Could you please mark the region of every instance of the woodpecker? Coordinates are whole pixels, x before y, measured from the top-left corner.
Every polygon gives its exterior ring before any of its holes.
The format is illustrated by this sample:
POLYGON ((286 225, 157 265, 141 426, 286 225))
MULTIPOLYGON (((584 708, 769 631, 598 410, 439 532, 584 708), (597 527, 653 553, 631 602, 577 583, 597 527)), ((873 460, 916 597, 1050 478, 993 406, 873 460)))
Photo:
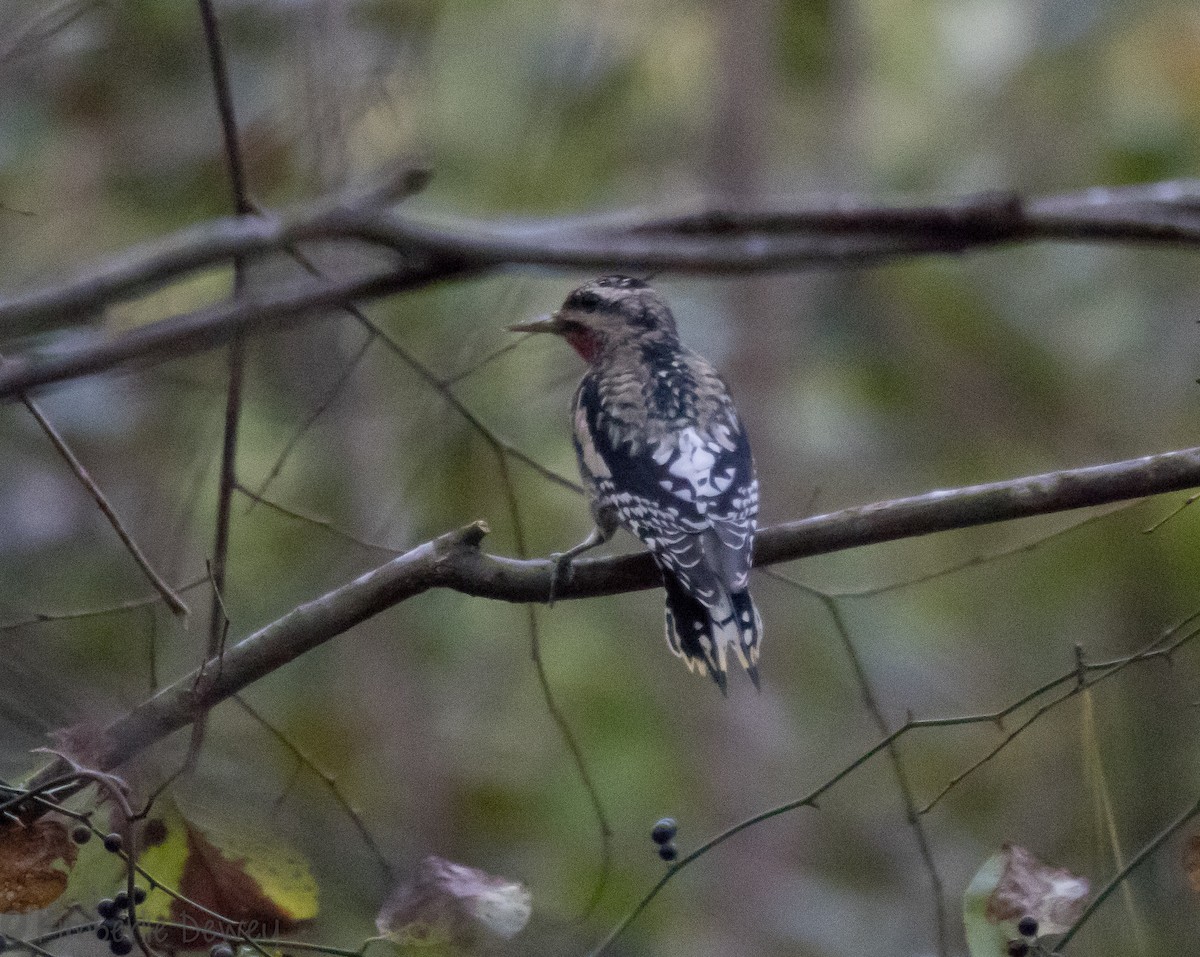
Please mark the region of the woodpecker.
POLYGON ((607 541, 621 525, 647 545, 661 573, 666 593, 665 623, 668 646, 693 671, 707 673, 726 694, 728 652, 731 648, 757 689, 762 621, 747 589, 758 510, 758 484, 749 442, 724 382, 705 359, 681 344, 670 307, 645 281, 613 274, 576 288, 549 318, 509 327, 514 331, 560 334, 590 366, 574 396, 572 415, 574 444, 596 527, 584 542, 554 557, 557 572, 569 574, 570 562, 580 553, 607 541))

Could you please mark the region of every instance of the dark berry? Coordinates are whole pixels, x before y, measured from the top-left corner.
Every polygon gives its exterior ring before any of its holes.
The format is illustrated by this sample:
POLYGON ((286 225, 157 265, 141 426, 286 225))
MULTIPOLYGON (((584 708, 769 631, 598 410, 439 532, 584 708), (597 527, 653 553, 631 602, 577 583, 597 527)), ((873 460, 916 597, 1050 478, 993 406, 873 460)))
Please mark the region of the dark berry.
POLYGON ((115 899, 109 898, 104 898, 99 901, 96 906, 96 910, 100 917, 107 919, 115 918, 120 908, 115 899))
POLYGON ((85 825, 79 824, 72 831, 72 838, 75 843, 80 845, 85 844, 91 839, 92 835, 91 829, 85 825))
POLYGON ((2 953, 7 949, 8 945, 8 941, 6 937, 0 934, 0 953, 2 953))
POLYGON ((139 905, 145 902, 147 898, 147 893, 146 889, 138 885, 134 890, 134 902, 139 905))
POLYGON ((674 819, 670 818, 663 818, 653 826, 651 834, 653 841, 657 844, 662 845, 666 844, 674 839, 677 833, 677 825, 674 819))
POLYGON ((168 835, 168 830, 165 822, 161 819, 154 818, 147 821, 143 829, 141 837, 141 843, 143 847, 152 847, 157 846, 165 841, 168 835))
POLYGON ((114 832, 106 835, 103 840, 104 846, 106 850, 112 853, 117 853, 121 851, 123 847, 123 840, 120 834, 114 832))
POLYGON ((1011 957, 1026 957, 1029 951, 1029 946, 1026 940, 1020 939, 1016 939, 1008 941, 1007 954, 1011 957))
POLYGON ((119 957, 130 954, 133 948, 133 942, 127 937, 122 936, 112 940, 110 944, 110 949, 113 954, 119 957))
POLYGON ((673 843, 664 843, 659 846, 658 853, 662 860, 669 863, 674 862, 678 856, 678 851, 676 847, 673 843))
POLYGON ((209 957, 234 957, 234 949, 227 943, 217 943, 211 948, 209 957))
POLYGON ((129 897, 127 892, 121 891, 115 895, 114 901, 113 901, 117 909, 123 911, 128 909, 129 905, 129 897))
POLYGON ((1038 932, 1038 923, 1036 919, 1028 915, 1021 918, 1018 924, 1018 932, 1025 937, 1035 937, 1038 932))
POLYGON ((96 934, 97 938, 103 941, 111 941, 124 934, 124 927, 119 921, 111 919, 106 919, 100 923, 96 930, 96 934))

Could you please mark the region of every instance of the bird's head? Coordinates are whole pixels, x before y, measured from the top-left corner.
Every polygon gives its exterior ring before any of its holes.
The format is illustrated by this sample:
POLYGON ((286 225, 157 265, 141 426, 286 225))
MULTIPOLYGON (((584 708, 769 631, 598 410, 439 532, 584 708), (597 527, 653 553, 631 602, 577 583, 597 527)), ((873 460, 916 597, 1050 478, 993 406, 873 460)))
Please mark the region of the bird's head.
POLYGON ((645 281, 621 275, 609 275, 589 282, 571 292, 560 309, 546 319, 509 326, 511 331, 551 333, 563 336, 587 362, 595 363, 604 355, 623 345, 647 342, 677 342, 677 332, 672 314, 665 302, 645 281))

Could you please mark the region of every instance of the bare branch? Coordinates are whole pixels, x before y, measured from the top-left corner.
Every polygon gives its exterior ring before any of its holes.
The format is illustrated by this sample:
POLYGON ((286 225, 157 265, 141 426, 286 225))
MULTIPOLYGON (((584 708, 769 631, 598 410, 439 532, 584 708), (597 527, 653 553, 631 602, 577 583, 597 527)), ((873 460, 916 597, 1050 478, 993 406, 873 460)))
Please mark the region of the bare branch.
POLYGON ((759 534, 754 562, 765 565, 821 553, 948 530, 1111 503, 1200 486, 1200 447, 1122 461, 949 490, 939 490, 782 524, 759 534))
POLYGON ((297 608, 223 652, 218 670, 215 661, 205 663, 211 674, 206 681, 195 681, 200 669, 181 678, 103 729, 95 763, 101 769, 112 769, 152 743, 188 725, 195 718, 271 672, 370 617, 441 582, 446 567, 462 555, 475 550, 487 529, 481 522, 430 541, 339 588, 297 608))
POLYGON ((105 343, 80 347, 50 360, 25 355, 0 368, 0 398, 37 385, 107 369, 135 358, 151 359, 220 346, 244 332, 260 332, 333 306, 510 265, 669 270, 709 274, 866 265, 911 255, 957 253, 1011 243, 1038 241, 1152 243, 1192 246, 1200 244, 1200 181, 1186 180, 1023 201, 1012 194, 982 194, 935 206, 881 207, 842 197, 826 208, 738 213, 715 210, 671 216, 582 217, 534 223, 494 223, 466 220, 443 225, 379 209, 379 199, 409 192, 424 179, 422 171, 406 171, 380 187, 323 200, 284 217, 270 214, 213 220, 137 248, 55 287, 0 299, 0 325, 18 333, 47 321, 70 321, 198 270, 243 257, 280 252, 306 241, 362 242, 398 251, 402 261, 391 269, 334 283, 314 281, 260 291, 253 301, 210 307, 154 323, 105 343))
POLYGON ((1095 912, 1128 877, 1155 854, 1163 844, 1181 830, 1195 817, 1200 813, 1200 800, 1197 800, 1139 850, 1129 862, 1117 872, 1088 905, 1050 952, 1051 956, 1060 954, 1083 925, 1092 917, 1095 912))
MULTIPOLYGON (((239 335, 230 344, 228 359, 228 378, 213 551, 209 572, 213 584, 206 659, 212 659, 223 647, 229 621, 222 598, 225 587, 231 532, 231 507, 237 480, 237 457, 245 377, 245 340, 239 335)), ((213 84, 235 213, 241 218, 255 212, 249 195, 235 110, 219 23, 211 0, 197 0, 213 84)), ((241 299, 247 287, 247 264, 244 257, 238 256, 233 259, 233 300, 241 299)), ((191 766, 198 755, 205 733, 206 717, 200 714, 193 725, 193 739, 186 766, 191 766)))
MULTIPOLYGON (((110 605, 63 612, 38 612, 21 619, 0 623, 0 634, 47 623, 79 620, 115 614, 154 606, 163 600, 162 593, 156 592, 145 597, 118 602, 110 605)), ((209 582, 207 574, 175 588, 176 593, 183 594, 209 582)))
MULTIPOLYGON (((315 647, 385 609, 432 588, 447 588, 471 595, 515 602, 545 601, 554 568, 548 560, 522 560, 485 554, 478 547, 487 530, 482 522, 425 543, 345 585, 298 608, 225 651, 214 677, 196 684, 195 673, 183 677, 107 728, 95 749, 100 769, 110 770, 151 743, 187 725, 197 715, 315 647)), ((1146 495, 1200 485, 1200 448, 1130 461, 888 501, 764 529, 759 535, 756 562, 759 566, 870 543, 1146 495)), ((567 583, 559 582, 558 597, 563 599, 605 595, 653 587, 660 581, 648 554, 579 561, 567 583)))
POLYGON ((314 279, 303 280, 269 290, 247 290, 240 299, 220 303, 139 327, 106 340, 78 346, 69 346, 49 356, 34 354, 13 356, 0 362, 0 400, 37 387, 108 370, 136 360, 147 363, 218 348, 244 333, 262 333, 360 299, 368 299, 419 288, 441 278, 441 274, 429 267, 407 267, 334 281, 314 279))

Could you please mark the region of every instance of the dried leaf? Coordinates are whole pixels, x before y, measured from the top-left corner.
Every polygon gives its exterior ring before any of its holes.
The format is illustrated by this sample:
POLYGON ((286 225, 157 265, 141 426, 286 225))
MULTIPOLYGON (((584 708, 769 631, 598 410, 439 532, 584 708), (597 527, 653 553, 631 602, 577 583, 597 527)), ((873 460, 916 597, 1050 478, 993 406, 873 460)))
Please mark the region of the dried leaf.
POLYGON ((243 931, 253 936, 275 937, 289 932, 317 915, 317 888, 306 861, 290 848, 261 835, 236 835, 224 829, 201 826, 173 807, 149 820, 143 832, 145 849, 138 862, 190 901, 227 918, 220 922, 199 908, 173 898, 161 891, 153 889, 139 913, 146 917, 185 925, 187 929, 155 936, 155 943, 179 949, 205 949, 219 939, 213 934, 243 931))
POLYGON ((0 913, 22 913, 43 908, 54 902, 66 889, 70 869, 74 866, 78 850, 61 820, 42 818, 25 825, 6 820, 0 828, 0 913))
POLYGON ((1028 915, 1037 920, 1040 934, 1062 933, 1076 920, 1082 911, 1089 888, 1088 881, 1065 870, 1044 865, 1025 849, 1012 845, 1005 845, 982 865, 964 894, 963 904, 964 924, 971 957, 1001 957, 1008 953, 1007 942, 1017 936, 1017 921, 1028 915))
POLYGON ((381 934, 398 943, 435 945, 442 943, 471 948, 487 937, 508 939, 519 933, 528 922, 532 907, 531 896, 524 884, 430 855, 423 860, 410 880, 397 887, 380 911, 376 924, 381 934))
POLYGON ((996 887, 988 901, 986 913, 989 920, 997 923, 1030 915, 1037 920, 1041 934, 1064 933, 1081 914, 1090 886, 1088 881, 1061 868, 1050 867, 1037 860, 1029 851, 1014 845, 1003 845, 1001 853, 1004 857, 1004 867, 996 887))

